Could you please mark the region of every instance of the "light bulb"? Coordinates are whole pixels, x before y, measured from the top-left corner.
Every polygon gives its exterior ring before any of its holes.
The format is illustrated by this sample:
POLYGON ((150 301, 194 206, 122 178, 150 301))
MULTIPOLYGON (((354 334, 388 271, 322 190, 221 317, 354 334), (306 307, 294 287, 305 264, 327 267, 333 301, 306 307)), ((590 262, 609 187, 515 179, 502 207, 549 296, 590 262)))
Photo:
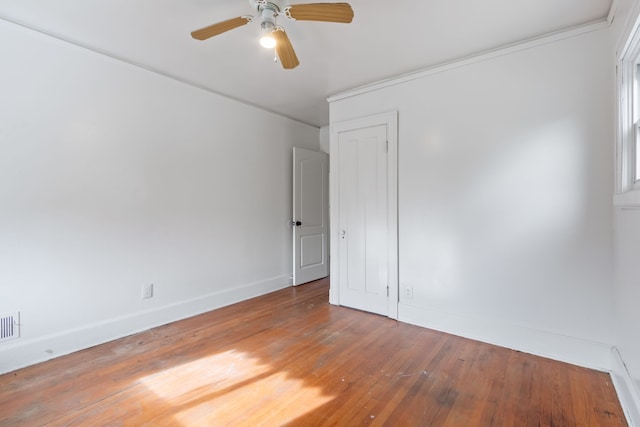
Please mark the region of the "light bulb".
POLYGON ((265 35, 260 39, 260 43, 262 47, 269 48, 274 48, 276 45, 276 40, 269 34, 270 35, 265 35))

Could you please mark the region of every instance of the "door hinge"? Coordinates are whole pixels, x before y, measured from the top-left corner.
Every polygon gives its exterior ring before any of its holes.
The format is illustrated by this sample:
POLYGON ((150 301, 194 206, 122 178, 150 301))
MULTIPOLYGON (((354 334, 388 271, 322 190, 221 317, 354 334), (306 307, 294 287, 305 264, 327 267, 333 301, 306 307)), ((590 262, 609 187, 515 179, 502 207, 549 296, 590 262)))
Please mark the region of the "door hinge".
POLYGON ((386 144, 385 148, 387 154, 389 151, 389 142, 387 139, 386 144))
POLYGON ((387 293, 387 297, 389 297, 389 291, 390 293, 389 288, 389 286, 387 285, 386 289, 387 293))

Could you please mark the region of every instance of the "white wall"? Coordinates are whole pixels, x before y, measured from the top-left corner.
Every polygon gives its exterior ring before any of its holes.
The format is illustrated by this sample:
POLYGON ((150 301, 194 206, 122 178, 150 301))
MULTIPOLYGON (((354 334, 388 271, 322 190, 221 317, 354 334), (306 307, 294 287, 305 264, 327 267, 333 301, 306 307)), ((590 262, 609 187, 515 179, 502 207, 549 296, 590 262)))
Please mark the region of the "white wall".
MULTIPOLYGON (((614 217, 614 264, 615 268, 614 281, 614 314, 615 340, 613 376, 621 400, 633 425, 640 425, 640 254, 640 206, 616 206, 614 217)), ((616 13, 611 30, 612 34, 611 61, 616 61, 616 52, 621 52, 625 41, 630 37, 633 25, 640 17, 640 2, 636 0, 618 0, 616 13)))
POLYGON ((0 344, 0 373, 169 321, 287 286, 291 269, 291 146, 318 149, 318 130, 16 26, 0 21, 0 284, 0 313, 21 311, 22 338, 0 344), (153 299, 141 300, 141 286, 153 282, 156 291, 153 299))
POLYGON ((331 123, 397 109, 399 117, 399 246, 400 320, 604 370, 610 367, 609 350, 613 340, 611 283, 612 271, 612 160, 611 143, 613 92, 613 68, 609 59, 609 31, 600 24, 587 33, 572 32, 573 37, 552 39, 470 61, 424 73, 413 79, 400 78, 393 85, 338 95, 331 100, 331 123), (413 287, 413 299, 404 298, 404 287, 413 287))

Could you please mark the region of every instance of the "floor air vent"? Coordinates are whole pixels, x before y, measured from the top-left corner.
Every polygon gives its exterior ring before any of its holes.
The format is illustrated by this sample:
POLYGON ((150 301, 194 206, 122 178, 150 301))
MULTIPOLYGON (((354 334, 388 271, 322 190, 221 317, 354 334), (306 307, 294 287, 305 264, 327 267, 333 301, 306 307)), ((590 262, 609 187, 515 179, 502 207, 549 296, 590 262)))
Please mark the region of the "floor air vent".
POLYGON ((19 333, 19 313, 15 312, 7 315, 0 315, 0 342, 12 339, 18 338, 20 334, 19 333))

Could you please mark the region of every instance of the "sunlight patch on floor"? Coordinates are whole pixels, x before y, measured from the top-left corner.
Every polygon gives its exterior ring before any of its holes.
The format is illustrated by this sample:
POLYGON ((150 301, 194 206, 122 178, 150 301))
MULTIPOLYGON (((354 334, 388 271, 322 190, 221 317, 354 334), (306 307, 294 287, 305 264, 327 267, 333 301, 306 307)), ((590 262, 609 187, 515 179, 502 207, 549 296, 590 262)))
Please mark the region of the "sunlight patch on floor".
POLYGON ((177 405, 190 401, 194 398, 212 393, 220 393, 245 381, 250 381, 255 377, 263 374, 269 371, 269 366, 260 363, 255 359, 248 357, 243 353, 231 350, 226 352, 203 358, 164 370, 159 373, 141 379, 140 382, 151 390, 161 398, 177 405))
POLYGON ((224 394, 198 404, 176 414, 175 419, 184 425, 216 425, 216 422, 237 426, 244 425, 248 426, 265 425, 284 425, 332 400, 332 396, 323 395, 321 388, 305 386, 303 380, 287 378, 287 373, 280 372, 250 383, 224 394))
POLYGON ((199 359, 141 379, 140 382, 160 398, 166 406, 164 416, 170 417, 177 423, 190 426, 199 425, 281 425, 291 421, 331 401, 335 397, 325 395, 320 387, 307 386, 303 379, 292 378, 288 371, 278 371, 244 353, 231 350, 220 354, 199 359))

